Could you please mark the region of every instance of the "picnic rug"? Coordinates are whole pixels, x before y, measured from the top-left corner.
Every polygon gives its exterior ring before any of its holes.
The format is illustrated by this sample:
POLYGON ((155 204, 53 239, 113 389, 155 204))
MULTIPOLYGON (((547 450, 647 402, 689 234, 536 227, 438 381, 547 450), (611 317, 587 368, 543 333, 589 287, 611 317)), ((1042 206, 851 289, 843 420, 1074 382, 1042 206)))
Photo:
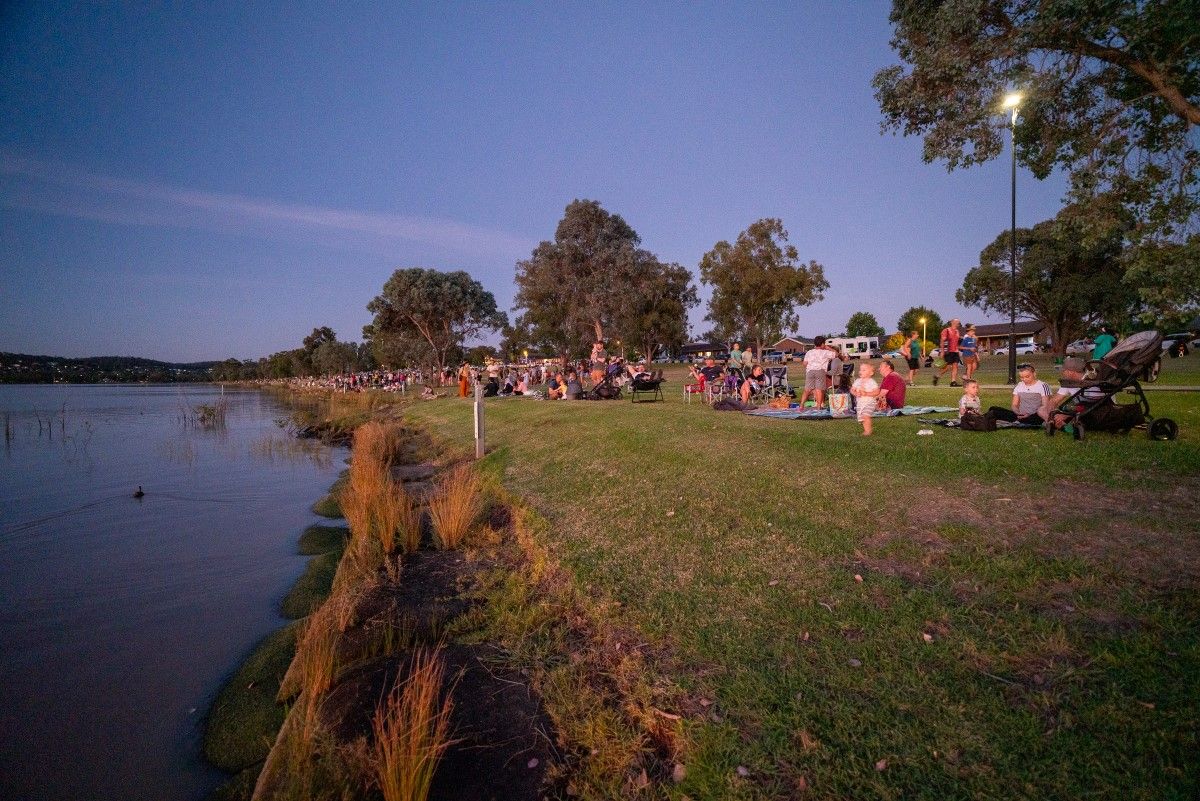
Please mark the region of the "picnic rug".
MULTIPOLYGON (((747 412, 748 415, 781 419, 820 420, 835 419, 856 419, 856 414, 852 412, 848 414, 833 414, 827 409, 808 408, 802 410, 798 408, 780 409, 761 408, 747 412)), ((953 412, 957 412, 957 407, 913 406, 906 406, 900 409, 873 413, 871 417, 883 417, 910 416, 953 412)))
MULTIPOLYGON (((936 425, 948 428, 961 429, 961 423, 959 419, 930 418, 917 418, 920 423, 931 425, 936 425)), ((1004 429, 1032 429, 1043 430, 1043 426, 1039 424, 1032 424, 1017 422, 1012 422, 1001 420, 996 420, 996 426, 997 430, 1004 429)))

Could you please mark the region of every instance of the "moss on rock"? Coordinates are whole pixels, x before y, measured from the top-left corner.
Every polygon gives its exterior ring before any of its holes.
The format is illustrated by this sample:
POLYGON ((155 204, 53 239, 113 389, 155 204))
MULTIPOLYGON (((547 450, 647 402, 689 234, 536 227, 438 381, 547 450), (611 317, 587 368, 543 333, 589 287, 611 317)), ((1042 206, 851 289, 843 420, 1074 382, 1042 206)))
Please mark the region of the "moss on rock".
POLYGON ((312 556, 326 553, 343 548, 349 533, 348 528, 337 526, 327 526, 315 524, 308 527, 300 536, 298 548, 300 554, 312 556))

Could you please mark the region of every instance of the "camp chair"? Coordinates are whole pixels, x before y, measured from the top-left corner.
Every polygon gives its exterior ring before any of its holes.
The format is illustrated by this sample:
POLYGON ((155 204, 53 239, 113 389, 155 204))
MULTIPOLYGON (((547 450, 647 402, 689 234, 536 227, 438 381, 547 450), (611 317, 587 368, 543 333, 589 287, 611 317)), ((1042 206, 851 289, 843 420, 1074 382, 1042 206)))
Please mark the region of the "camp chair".
POLYGON ((639 395, 644 396, 648 394, 651 396, 650 401, 651 402, 664 400, 661 388, 662 378, 655 378, 651 373, 649 378, 633 379, 631 383, 631 400, 635 403, 639 402, 639 395))

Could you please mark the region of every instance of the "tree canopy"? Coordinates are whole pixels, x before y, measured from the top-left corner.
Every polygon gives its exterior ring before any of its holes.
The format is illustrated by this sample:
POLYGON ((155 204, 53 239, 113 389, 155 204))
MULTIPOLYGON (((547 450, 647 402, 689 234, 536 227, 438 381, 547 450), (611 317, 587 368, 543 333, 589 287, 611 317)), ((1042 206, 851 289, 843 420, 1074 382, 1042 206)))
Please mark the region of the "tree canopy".
POLYGON ((755 222, 739 235, 735 243, 720 241, 701 259, 700 270, 702 281, 714 287, 706 318, 715 325, 713 330, 725 339, 741 334, 756 344, 757 352, 761 354, 764 342, 778 340, 785 329, 795 329, 798 324, 797 307, 806 306, 823 299, 823 293, 829 286, 822 266, 815 261, 798 263, 798 250, 787 241, 789 235, 778 218, 765 218, 755 222))
POLYGON ((1070 174, 1072 205, 1086 223, 1080 233, 1105 240, 1118 228, 1135 244, 1122 256, 1128 281, 1138 286, 1145 301, 1164 311, 1200 304, 1200 142, 1200 0, 893 0, 894 47, 902 63, 879 70, 873 81, 884 116, 883 129, 924 136, 924 160, 945 162, 950 169, 982 163, 1002 153, 1008 119, 1000 109, 1002 95, 1015 88, 1023 93, 1016 133, 1018 158, 1040 179, 1061 168, 1070 174))
POLYGON ((938 337, 945 324, 939 314, 928 307, 920 306, 915 306, 910 308, 901 315, 897 323, 898 331, 906 336, 916 330, 923 338, 926 332, 930 332, 935 340, 938 337), (927 321, 923 327, 920 321, 923 317, 927 321))
POLYGON ((616 317, 616 329, 625 343, 635 345, 645 359, 652 360, 659 349, 676 350, 685 343, 688 331, 688 310, 699 303, 690 271, 678 264, 661 262, 651 254, 645 254, 643 263, 637 273, 637 282, 628 294, 625 304, 616 317))
POLYGON ((382 293, 368 304, 367 309, 375 315, 372 323, 364 327, 364 338, 372 343, 372 349, 379 361, 386 365, 426 363, 444 370, 449 356, 461 348, 464 340, 487 330, 498 330, 507 323, 505 315, 498 310, 494 296, 465 271, 444 272, 421 268, 397 269, 384 285, 382 293))
POLYGON ((846 325, 846 336, 852 337, 867 336, 883 337, 886 332, 873 314, 859 311, 852 314, 846 325))
POLYGON ((595 200, 576 200, 567 206, 552 241, 541 242, 528 259, 517 263, 515 306, 522 311, 511 331, 506 332, 506 342, 563 355, 585 355, 592 342, 615 333, 629 343, 651 348, 681 344, 687 333, 687 310, 697 303, 689 272, 678 265, 662 263, 656 255, 640 247, 640 237, 619 215, 608 212, 595 200))
MULTIPOLYGON (((1121 237, 1115 233, 1102 240, 1082 237, 1077 218, 1068 213, 1061 213, 1056 218, 1039 223, 1031 229, 1017 229, 1017 314, 1044 321, 1049 326, 1055 351, 1061 354, 1070 342, 1085 335, 1089 327, 1103 320, 1111 321, 1126 319, 1137 300, 1136 292, 1122 282, 1121 237)), ((981 252, 979 265, 968 272, 956 296, 959 303, 989 312, 1008 314, 1010 301, 1010 231, 1004 231, 981 252)))
POLYGON ((517 288, 515 306, 523 311, 520 323, 530 331, 530 341, 563 353, 572 352, 593 338, 602 340, 619 313, 643 260, 639 259, 640 238, 624 219, 605 210, 598 201, 577 199, 568 205, 556 229, 554 240, 540 242, 528 259, 517 263, 515 281, 517 288))

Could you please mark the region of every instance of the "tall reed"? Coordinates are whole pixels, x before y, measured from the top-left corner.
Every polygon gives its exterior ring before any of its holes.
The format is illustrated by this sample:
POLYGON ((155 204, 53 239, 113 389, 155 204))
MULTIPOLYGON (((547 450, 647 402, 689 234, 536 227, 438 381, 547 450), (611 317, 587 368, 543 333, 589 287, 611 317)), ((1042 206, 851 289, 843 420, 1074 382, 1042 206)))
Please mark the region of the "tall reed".
POLYGON ((437 489, 429 503, 430 516, 440 548, 447 549, 458 548, 482 510, 481 481, 470 465, 462 464, 450 471, 439 480, 437 489))
POLYGON ((373 721, 376 779, 385 801, 425 801, 428 796, 434 772, 439 761, 452 742, 449 729, 452 704, 449 689, 444 693, 445 698, 439 702, 439 697, 443 695, 444 663, 438 652, 420 649, 414 653, 408 678, 395 686, 377 708, 373 721))
POLYGON ((398 425, 370 422, 356 429, 348 481, 341 497, 342 509, 353 535, 378 538, 385 555, 395 552, 399 533, 401 548, 409 552, 419 546, 420 530, 419 512, 397 481, 392 478, 390 470, 401 439, 401 430, 398 425))

